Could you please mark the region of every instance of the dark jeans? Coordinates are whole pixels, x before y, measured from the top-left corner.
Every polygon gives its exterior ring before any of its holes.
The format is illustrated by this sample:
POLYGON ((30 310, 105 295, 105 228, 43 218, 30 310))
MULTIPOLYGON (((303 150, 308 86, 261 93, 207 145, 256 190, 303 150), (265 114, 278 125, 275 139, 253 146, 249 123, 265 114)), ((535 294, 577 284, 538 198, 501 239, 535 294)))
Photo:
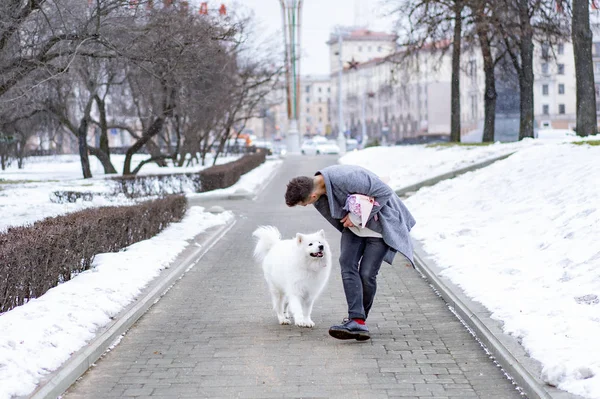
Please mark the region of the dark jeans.
POLYGON ((384 258, 389 248, 384 242, 382 238, 366 237, 359 237, 346 228, 342 231, 340 263, 343 284, 348 307, 348 317, 352 319, 361 319, 366 320, 374 300, 377 287, 376 278, 384 258))

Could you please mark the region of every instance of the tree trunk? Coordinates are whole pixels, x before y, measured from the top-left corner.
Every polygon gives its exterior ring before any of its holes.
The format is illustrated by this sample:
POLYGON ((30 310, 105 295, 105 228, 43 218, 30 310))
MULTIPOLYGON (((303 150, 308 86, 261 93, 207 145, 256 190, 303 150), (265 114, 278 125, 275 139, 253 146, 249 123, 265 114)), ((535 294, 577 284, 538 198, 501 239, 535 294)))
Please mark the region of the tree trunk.
POLYGON ((484 106, 484 125, 482 142, 493 142, 495 138, 495 123, 496 103, 497 95, 495 81, 495 65, 486 29, 484 25, 478 24, 477 30, 484 63, 485 83, 484 106))
POLYGON ((81 120, 78 130, 77 139, 78 137, 78 146, 79 152, 83 175, 83 178, 87 179, 92 177, 89 158, 88 151, 87 141, 88 119, 88 114, 87 112, 81 120))
POLYGON ((127 150, 124 164, 123 175, 132 175, 131 166, 132 156, 136 153, 147 143, 156 135, 160 132, 163 126, 165 121, 165 117, 160 117, 155 119, 149 127, 147 131, 127 150))
POLYGON ((94 156, 99 160, 103 167, 106 174, 113 174, 117 173, 117 172, 110 159, 108 155, 98 148, 88 146, 89 153, 94 156))
POLYGON ((576 85, 576 131, 579 136, 595 135, 597 130, 596 98, 592 54, 592 32, 590 28, 588 0, 574 0, 572 6, 572 39, 574 50, 576 85))
POLYGON ((104 102, 98 99, 96 100, 99 112, 100 118, 100 131, 101 131, 99 143, 99 149, 105 153, 110 158, 110 153, 107 127, 106 118, 106 112, 104 102))
POLYGON ((92 151, 90 147, 90 153, 96 156, 101 163, 104 169, 105 174, 116 174, 117 172, 110 160, 110 152, 108 136, 108 131, 106 115, 106 105, 104 100, 100 99, 100 97, 96 95, 95 97, 100 117, 100 129, 101 131, 99 147, 99 151, 95 149, 92 151))
POLYGON ((521 63, 521 70, 519 74, 520 98, 520 121, 519 140, 526 138, 534 138, 534 91, 533 54, 534 47, 533 40, 533 31, 529 14, 529 9, 528 0, 519 0, 519 15, 521 27, 520 49, 521 63))
POLYGON ((460 64, 461 50, 462 28, 462 13, 463 7, 462 0, 455 0, 454 30, 453 38, 452 61, 451 94, 451 124, 450 141, 455 142, 460 142, 461 130, 460 111, 461 113, 460 102, 460 64))
POLYGON ((221 139, 217 150, 214 155, 213 164, 213 166, 216 165, 217 159, 224 149, 228 138, 230 133, 230 127, 227 127, 224 131, 225 133, 221 139))
POLYGON ((26 150, 26 140, 24 139, 20 139, 17 143, 17 147, 16 152, 17 150, 18 169, 23 169, 24 167, 24 161, 26 150))
MULTIPOLYGON (((158 145, 153 141, 149 139, 146 143, 146 148, 151 156, 155 158, 159 157, 162 153, 158 145)), ((169 165, 168 164, 165 159, 158 159, 154 162, 160 167, 166 167, 169 165)))

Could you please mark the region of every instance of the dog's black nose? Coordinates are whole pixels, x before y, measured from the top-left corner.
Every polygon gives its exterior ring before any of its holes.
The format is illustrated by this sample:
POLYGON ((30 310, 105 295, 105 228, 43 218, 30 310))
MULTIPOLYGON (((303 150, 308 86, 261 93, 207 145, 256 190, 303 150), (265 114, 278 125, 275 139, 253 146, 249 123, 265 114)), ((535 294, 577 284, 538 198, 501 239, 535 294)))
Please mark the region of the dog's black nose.
POLYGON ((324 246, 323 245, 319 245, 319 247, 318 247, 321 252, 324 248, 324 246))

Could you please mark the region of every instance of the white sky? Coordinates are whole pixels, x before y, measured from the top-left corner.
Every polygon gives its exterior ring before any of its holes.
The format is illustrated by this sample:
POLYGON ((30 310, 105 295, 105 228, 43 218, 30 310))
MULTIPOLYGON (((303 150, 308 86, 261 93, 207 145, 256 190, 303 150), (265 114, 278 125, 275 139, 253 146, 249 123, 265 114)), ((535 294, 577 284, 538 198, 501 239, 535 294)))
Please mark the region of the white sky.
MULTIPOLYGON (((324 43, 328 40, 331 30, 337 25, 349 26, 361 21, 355 20, 355 9, 362 18, 363 23, 367 24, 370 29, 378 31, 389 31, 392 25, 390 17, 381 18, 382 11, 378 11, 381 0, 303 0, 302 29, 301 43, 303 48, 302 75, 329 74, 329 59, 328 46, 324 43)), ((237 0, 238 3, 254 11, 256 17, 266 33, 275 33, 281 30, 282 22, 281 10, 279 0, 237 0)), ((213 0, 215 4, 221 2, 213 0)), ((233 3, 230 7, 234 7, 233 3)))

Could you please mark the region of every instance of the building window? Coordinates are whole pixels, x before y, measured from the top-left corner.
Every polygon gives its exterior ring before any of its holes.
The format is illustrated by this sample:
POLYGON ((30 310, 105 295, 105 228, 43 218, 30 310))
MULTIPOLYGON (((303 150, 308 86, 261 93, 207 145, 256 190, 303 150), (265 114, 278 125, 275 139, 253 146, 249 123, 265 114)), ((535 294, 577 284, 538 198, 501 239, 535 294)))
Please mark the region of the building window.
POLYGON ((307 103, 311 102, 310 101, 310 97, 307 97, 306 100, 307 103))
POLYGON ((547 59, 549 58, 549 45, 547 44, 542 44, 541 48, 542 52, 542 58, 547 59))
POLYGON ((564 75, 565 73, 565 65, 563 64, 558 64, 558 74, 560 75, 564 75))
POLYGON ((598 56, 600 56, 600 42, 595 42, 597 43, 593 43, 593 48, 592 46, 593 54, 593 55, 598 56))
POLYGON ((322 118, 319 118, 319 123, 322 123, 322 118))
POLYGON ((320 93, 322 92, 322 88, 320 86, 318 89, 319 94, 320 93))
POLYGON ((307 85, 305 88, 306 93, 310 93, 310 85, 307 85))
POLYGON ((564 84, 559 84, 558 87, 558 94, 565 94, 565 88, 564 84))
POLYGON ((362 52, 362 46, 358 46, 358 52, 362 52))
POLYGON ((330 89, 328 86, 327 91, 329 93, 330 93, 330 89))
POLYGON ((544 104, 543 107, 543 112, 542 110, 543 115, 549 115, 549 105, 544 104))
POLYGON ((565 105, 563 104, 559 104, 559 114, 565 114, 565 105))
POLYGON ((319 104, 320 103, 322 102, 320 96, 318 99, 319 104))
POLYGON ((548 74, 549 72, 549 67, 548 63, 543 63, 542 66, 542 73, 544 74, 548 74))
POLYGON ((318 109, 319 114, 320 113, 322 112, 322 108, 320 106, 318 109))
POLYGON ((306 113, 310 113, 310 108, 307 107, 306 109, 306 113))
POLYGON ((467 72, 469 76, 474 77, 476 76, 476 60, 469 60, 468 65, 468 72, 467 72))
POLYGON ((595 62, 594 65, 594 72, 600 74, 600 62, 595 62))
POLYGON ((563 55, 564 53, 564 44, 558 44, 557 49, 557 51, 559 55, 563 55))
POLYGON ((542 94, 546 96, 549 95, 549 86, 546 84, 545 83, 542 87, 542 94))

